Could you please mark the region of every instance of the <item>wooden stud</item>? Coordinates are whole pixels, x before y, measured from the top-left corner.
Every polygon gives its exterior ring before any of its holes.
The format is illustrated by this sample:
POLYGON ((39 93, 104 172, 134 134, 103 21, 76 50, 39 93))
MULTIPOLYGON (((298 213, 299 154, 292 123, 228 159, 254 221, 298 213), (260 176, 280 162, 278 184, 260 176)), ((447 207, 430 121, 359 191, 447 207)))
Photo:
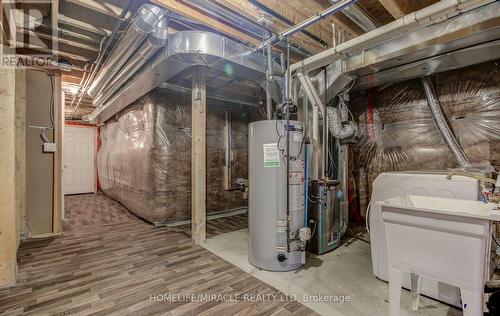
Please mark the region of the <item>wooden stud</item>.
POLYGON ((261 41, 244 33, 221 22, 220 21, 203 14, 196 10, 182 3, 178 2, 174 0, 153 0, 153 2, 166 8, 177 13, 189 18, 197 22, 201 23, 210 27, 220 32, 233 37, 249 43, 255 45, 259 45, 261 41))
POLYGON ((75 19, 65 16, 60 16, 59 23, 65 25, 76 28, 93 33, 103 36, 108 35, 106 34, 111 33, 111 30, 105 29, 101 27, 98 27, 89 23, 75 19))
POLYGON ((398 5, 396 1, 394 0, 379 0, 379 1, 386 10, 396 19, 398 19, 404 16, 405 14, 398 5))
POLYGON ((224 190, 230 190, 232 185, 231 170, 230 166, 231 166, 232 153, 231 148, 231 123, 232 119, 230 110, 226 110, 225 117, 224 133, 225 161, 223 168, 223 176, 224 174, 223 180, 224 190))
POLYGON ((192 127, 191 178, 192 185, 191 186, 192 204, 191 202, 192 238, 195 244, 199 244, 206 239, 206 109, 206 68, 202 66, 197 66, 193 68, 192 87, 192 127))
MULTIPOLYGON (((247 0, 213 0, 219 5, 232 10, 252 21, 258 23, 263 13, 257 7, 247 0)), ((312 53, 318 53, 324 50, 324 47, 320 43, 303 33, 300 32, 293 35, 290 42, 299 46, 307 50, 312 53)), ((268 26, 271 31, 277 33, 287 29, 291 26, 278 19, 272 19, 272 23, 268 26)))
MULTIPOLYGON (((16 280, 16 268, 17 238, 16 234, 17 228, 16 199, 15 182, 16 184, 15 153, 16 149, 15 142, 15 68, 2 67, 0 70, 0 82, 2 82, 2 87, 0 90, 0 183, 0 287, 7 286, 14 284, 16 280)), ((0 57, 3 58, 6 48, 0 44, 0 57)))
MULTIPOLYGON (((117 18, 121 15, 124 8, 120 6, 115 5, 111 2, 98 1, 88 0, 64 0, 67 2, 72 3, 77 5, 91 10, 95 12, 101 13, 113 18, 117 18)), ((127 21, 132 17, 132 12, 127 12, 124 20, 127 21)))
MULTIPOLYGON (((323 6, 314 1, 289 0, 285 2, 277 0, 259 0, 260 3, 286 17, 290 20, 297 24, 298 23, 324 10, 328 6, 323 6)), ((337 18, 335 14, 306 29, 321 38, 330 44, 332 41, 332 36, 331 23, 335 23, 348 32, 354 37, 360 35, 359 31, 360 29, 355 24, 350 21, 343 21, 337 18)))
POLYGON ((58 73, 54 75, 54 108, 55 114, 54 139, 54 143, 56 143, 56 152, 54 153, 53 184, 53 218, 52 234, 60 234, 62 231, 62 201, 63 197, 62 186, 62 134, 64 123, 64 103, 62 100, 61 75, 58 73))
POLYGON ((18 232, 16 233, 18 241, 19 242, 20 235, 27 236, 26 211, 26 69, 21 69, 16 71, 15 104, 15 120, 16 128, 15 132, 16 160, 16 207, 19 219, 18 222, 18 232))

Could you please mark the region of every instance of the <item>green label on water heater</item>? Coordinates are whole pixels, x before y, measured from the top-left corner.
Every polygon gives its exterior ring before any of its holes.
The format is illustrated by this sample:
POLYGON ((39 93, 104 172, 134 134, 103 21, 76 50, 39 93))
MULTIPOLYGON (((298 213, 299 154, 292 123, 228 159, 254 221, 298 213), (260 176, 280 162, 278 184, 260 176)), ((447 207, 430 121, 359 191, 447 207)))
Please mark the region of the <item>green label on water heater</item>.
POLYGON ((264 166, 266 168, 275 168, 280 166, 279 152, 278 148, 277 143, 271 143, 269 144, 263 144, 264 166))

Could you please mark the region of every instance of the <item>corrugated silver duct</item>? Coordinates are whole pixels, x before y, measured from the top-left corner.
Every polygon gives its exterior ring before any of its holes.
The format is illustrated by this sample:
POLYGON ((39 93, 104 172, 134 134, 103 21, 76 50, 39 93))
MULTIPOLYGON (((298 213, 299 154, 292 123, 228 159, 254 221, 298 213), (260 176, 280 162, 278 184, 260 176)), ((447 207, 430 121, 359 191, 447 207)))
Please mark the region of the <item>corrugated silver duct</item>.
POLYGON ((470 162, 465 153, 453 134, 445 118, 434 90, 430 77, 422 77, 421 81, 424 88, 427 100, 434 120, 446 143, 460 167, 466 167, 470 165, 470 162))
POLYGON ((90 87, 87 92, 91 97, 95 97, 100 94, 106 85, 111 81, 130 58, 131 56, 135 54, 138 48, 155 28, 163 18, 165 11, 160 7, 150 4, 143 4, 138 10, 137 14, 133 19, 131 23, 116 46, 111 53, 107 61, 90 87))
POLYGON ((351 137, 356 133, 356 128, 351 121, 346 125, 342 124, 341 110, 336 107, 327 107, 328 128, 333 137, 340 139, 351 137))
POLYGON ((96 107, 104 103, 110 97, 129 79, 156 53, 159 49, 167 44, 169 17, 164 17, 155 28, 153 32, 135 54, 130 58, 129 62, 125 65, 111 82, 106 86, 98 97, 93 103, 96 107))

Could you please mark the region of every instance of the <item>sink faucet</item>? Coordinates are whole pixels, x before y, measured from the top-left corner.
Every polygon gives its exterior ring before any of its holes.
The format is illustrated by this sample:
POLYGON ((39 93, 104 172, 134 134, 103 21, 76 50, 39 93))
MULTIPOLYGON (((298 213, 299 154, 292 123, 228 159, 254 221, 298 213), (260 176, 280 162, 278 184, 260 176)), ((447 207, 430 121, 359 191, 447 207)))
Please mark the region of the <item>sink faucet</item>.
POLYGON ((453 175, 459 175, 468 177, 476 179, 483 182, 490 183, 494 185, 498 182, 497 181, 491 178, 477 174, 471 173, 464 171, 453 171, 448 173, 446 178, 449 180, 451 180, 453 175))

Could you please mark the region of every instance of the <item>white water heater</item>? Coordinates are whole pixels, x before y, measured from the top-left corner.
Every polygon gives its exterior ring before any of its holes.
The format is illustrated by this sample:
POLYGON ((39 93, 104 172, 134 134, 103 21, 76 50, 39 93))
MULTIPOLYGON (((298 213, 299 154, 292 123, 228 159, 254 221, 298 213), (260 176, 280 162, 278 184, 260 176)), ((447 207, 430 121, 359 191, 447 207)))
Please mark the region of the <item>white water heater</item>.
POLYGON ((249 202, 248 215, 249 219, 248 242, 248 252, 249 262, 258 268, 274 271, 283 271, 294 270, 305 263, 305 242, 301 240, 300 229, 304 227, 305 203, 305 165, 304 156, 305 148, 302 122, 290 121, 287 127, 287 120, 267 120, 254 122, 249 125, 249 202), (289 153, 287 158, 287 131, 289 136, 289 153))

